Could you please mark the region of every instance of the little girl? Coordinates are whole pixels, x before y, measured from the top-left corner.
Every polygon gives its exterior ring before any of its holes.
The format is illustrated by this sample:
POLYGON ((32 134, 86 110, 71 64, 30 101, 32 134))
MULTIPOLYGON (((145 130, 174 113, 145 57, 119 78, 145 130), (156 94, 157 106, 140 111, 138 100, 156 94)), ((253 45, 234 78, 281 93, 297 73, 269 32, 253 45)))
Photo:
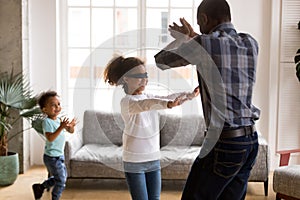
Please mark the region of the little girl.
POLYGON ((104 72, 104 80, 111 85, 119 85, 123 86, 126 96, 121 99, 121 114, 125 124, 123 132, 123 161, 126 180, 133 200, 160 200, 161 184, 160 160, 159 123, 159 116, 157 110, 171 108, 180 105, 185 101, 193 98, 199 94, 199 90, 198 86, 192 93, 177 93, 167 96, 159 96, 143 93, 148 82, 148 77, 145 66, 143 61, 135 57, 131 57, 125 58, 121 56, 112 60, 107 66, 104 72))

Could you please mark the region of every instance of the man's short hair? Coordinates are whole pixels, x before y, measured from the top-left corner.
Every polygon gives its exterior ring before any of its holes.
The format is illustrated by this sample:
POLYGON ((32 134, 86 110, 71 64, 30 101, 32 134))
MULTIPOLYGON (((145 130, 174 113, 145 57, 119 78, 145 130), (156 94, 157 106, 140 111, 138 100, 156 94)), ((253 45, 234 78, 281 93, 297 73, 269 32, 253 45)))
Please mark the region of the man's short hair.
POLYGON ((222 21, 226 20, 231 21, 231 16, 230 7, 226 0, 204 0, 199 4, 197 15, 199 16, 200 13, 204 13, 209 17, 212 19, 219 20, 217 21, 222 21))

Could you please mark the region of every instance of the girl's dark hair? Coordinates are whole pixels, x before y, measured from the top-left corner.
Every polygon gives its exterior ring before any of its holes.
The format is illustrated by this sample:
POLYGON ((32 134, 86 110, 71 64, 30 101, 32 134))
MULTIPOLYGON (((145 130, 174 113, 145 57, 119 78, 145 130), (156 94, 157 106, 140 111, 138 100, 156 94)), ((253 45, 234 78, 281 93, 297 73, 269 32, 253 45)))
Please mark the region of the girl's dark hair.
POLYGON ((231 21, 231 16, 230 7, 226 0, 203 0, 199 6, 197 14, 199 17, 200 13, 204 13, 209 17, 212 19, 214 19, 220 21, 220 22, 225 21, 231 21))
POLYGON ((104 81, 110 84, 115 86, 122 85, 126 93, 127 91, 127 86, 122 77, 128 72, 134 68, 140 65, 144 65, 144 61, 136 57, 132 57, 124 58, 122 55, 111 60, 106 67, 104 71, 104 81))
POLYGON ((41 109, 43 109, 46 105, 47 101, 50 97, 54 97, 58 96, 57 93, 58 92, 52 91, 46 91, 48 92, 43 92, 40 96, 38 100, 38 103, 41 109))

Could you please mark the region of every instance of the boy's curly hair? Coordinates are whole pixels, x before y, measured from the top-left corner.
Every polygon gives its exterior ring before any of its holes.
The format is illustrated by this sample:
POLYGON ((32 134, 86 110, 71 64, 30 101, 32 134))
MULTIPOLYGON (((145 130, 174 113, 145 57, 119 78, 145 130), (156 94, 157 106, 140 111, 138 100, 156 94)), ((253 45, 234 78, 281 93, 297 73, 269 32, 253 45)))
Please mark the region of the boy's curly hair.
POLYGON ((43 109, 46 105, 47 101, 50 97, 54 97, 58 96, 57 92, 53 91, 48 91, 41 93, 41 94, 38 100, 38 103, 41 109, 43 109))

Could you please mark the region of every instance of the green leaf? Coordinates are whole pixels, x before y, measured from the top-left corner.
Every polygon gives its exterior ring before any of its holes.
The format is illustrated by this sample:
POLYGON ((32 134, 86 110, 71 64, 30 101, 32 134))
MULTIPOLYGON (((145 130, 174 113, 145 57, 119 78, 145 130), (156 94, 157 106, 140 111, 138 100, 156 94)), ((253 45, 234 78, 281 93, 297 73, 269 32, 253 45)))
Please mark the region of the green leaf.
POLYGON ((5 123, 1 121, 0 122, 0 127, 1 125, 4 129, 4 130, 8 131, 12 128, 10 124, 9 123, 5 123))
POLYGON ((2 73, 0 76, 1 77, 0 86, 0 102, 5 105, 9 107, 14 108, 19 110, 33 108, 36 104, 36 100, 37 99, 32 96, 32 92, 28 81, 21 73, 13 76, 14 75, 10 75, 7 73, 2 73))
MULTIPOLYGON (((32 124, 33 120, 42 119, 42 115, 40 110, 37 106, 37 98, 32 95, 32 91, 28 79, 21 73, 15 75, 12 70, 10 73, 6 72, 0 74, 0 136, 2 137, 5 135, 9 134, 11 129, 14 128, 15 123, 22 117, 27 118, 32 124), (17 110, 19 112, 10 112, 13 110, 17 110)), ((18 130, 18 132, 22 133, 22 130, 18 130)), ((36 123, 34 122, 35 126, 37 126, 36 123)))
POLYGON ((30 118, 36 116, 34 115, 42 114, 42 113, 39 107, 34 107, 33 109, 25 110, 20 112, 20 116, 27 118, 30 118))
POLYGON ((37 104, 37 102, 36 98, 30 98, 25 101, 22 101, 20 104, 20 108, 23 109, 30 109, 34 108, 37 104))
POLYGON ((43 126, 42 128, 43 119, 41 118, 37 118, 39 119, 32 120, 31 125, 38 133, 43 134, 43 126))

